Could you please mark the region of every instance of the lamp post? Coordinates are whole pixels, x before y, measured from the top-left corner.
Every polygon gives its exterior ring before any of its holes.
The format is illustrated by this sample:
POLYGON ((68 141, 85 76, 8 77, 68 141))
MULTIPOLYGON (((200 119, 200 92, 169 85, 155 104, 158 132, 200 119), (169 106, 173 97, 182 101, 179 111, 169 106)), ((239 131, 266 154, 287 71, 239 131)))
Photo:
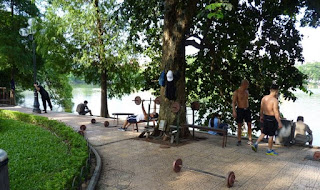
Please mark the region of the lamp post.
MULTIPOLYGON (((37 74, 36 67, 36 62, 35 47, 34 34, 36 33, 35 26, 35 22, 36 22, 35 18, 29 18, 28 21, 28 27, 26 28, 22 28, 19 30, 19 34, 22 36, 26 37, 28 36, 30 40, 31 42, 32 40, 33 58, 33 75, 34 83, 36 83, 36 78, 37 74)), ((38 108, 40 107, 38 99, 38 93, 36 89, 34 91, 34 97, 33 112, 37 113, 41 113, 41 110, 38 108)))

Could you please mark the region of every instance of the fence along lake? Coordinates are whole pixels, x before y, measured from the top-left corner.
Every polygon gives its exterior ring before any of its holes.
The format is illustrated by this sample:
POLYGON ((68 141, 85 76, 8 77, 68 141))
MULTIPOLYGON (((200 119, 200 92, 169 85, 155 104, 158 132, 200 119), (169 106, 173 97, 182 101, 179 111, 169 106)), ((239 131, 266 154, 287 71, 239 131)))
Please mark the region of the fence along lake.
MULTIPOLYGON (((301 91, 296 91, 295 94, 298 98, 295 102, 282 100, 280 107, 280 111, 286 119, 295 121, 298 116, 303 116, 306 124, 308 124, 312 131, 313 131, 314 145, 320 145, 320 129, 319 125, 320 115, 320 89, 310 89, 314 94, 310 96, 301 91)), ((110 115, 117 112, 127 112, 137 114, 141 113, 141 105, 137 105, 132 101, 136 96, 140 96, 143 99, 155 98, 151 92, 137 92, 129 95, 123 96, 122 99, 115 99, 108 100, 108 106, 110 115)), ((72 112, 76 114, 76 106, 85 100, 89 101, 88 106, 94 115, 99 115, 100 111, 100 88, 91 88, 75 87, 73 90, 73 98, 72 100, 74 104, 72 110, 72 112)), ((25 97, 23 102, 20 106, 33 108, 33 91, 26 91, 22 93, 25 97)), ((57 105, 53 103, 54 111, 63 111, 63 109, 57 105)), ((40 107, 42 110, 42 104, 41 99, 39 96, 40 107)), ((192 123, 192 119, 189 114, 188 121, 192 123)), ((147 109, 148 102, 144 103, 147 109)), ((150 109, 153 109, 152 105, 150 109)), ((159 109, 159 106, 156 107, 159 109)), ((187 112, 190 114, 190 111, 187 112)))

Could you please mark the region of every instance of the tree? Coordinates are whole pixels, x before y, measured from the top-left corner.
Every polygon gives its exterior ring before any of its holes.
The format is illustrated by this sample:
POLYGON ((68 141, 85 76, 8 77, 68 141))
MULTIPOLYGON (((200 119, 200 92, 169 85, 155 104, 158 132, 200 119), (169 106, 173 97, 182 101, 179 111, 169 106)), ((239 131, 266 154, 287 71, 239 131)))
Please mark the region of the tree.
MULTIPOLYGON (((234 0, 229 1, 233 8, 219 5, 212 6, 213 1, 198 0, 180 1, 169 0, 159 1, 138 1, 126 0, 123 5, 123 10, 127 13, 131 30, 131 39, 137 41, 137 36, 139 32, 144 34, 145 40, 151 46, 157 47, 162 44, 162 55, 161 67, 152 62, 148 70, 157 73, 164 69, 180 70, 181 77, 177 83, 178 101, 184 106, 186 101, 201 100, 204 104, 200 113, 201 117, 206 117, 208 112, 222 112, 226 119, 231 120, 231 99, 232 93, 237 87, 242 78, 248 78, 251 84, 250 93, 250 106, 254 113, 258 113, 260 99, 266 92, 272 81, 276 81, 281 87, 281 92, 285 98, 295 100, 296 98, 290 89, 299 88, 307 92, 303 82, 306 77, 294 67, 296 61, 303 62, 302 49, 299 43, 301 39, 299 32, 295 28, 296 18, 295 16, 302 7, 306 7, 313 14, 306 14, 303 21, 305 25, 317 26, 319 19, 319 6, 311 1, 266 1, 252 0, 245 2, 234 0), (184 45, 192 45, 201 51, 192 57, 195 61, 186 64, 184 45), (162 35, 162 41, 156 41, 155 37, 162 35), (188 37, 194 37, 201 42, 197 43, 188 37)), ((162 100, 161 104, 160 119, 165 119, 170 124, 174 123, 175 115, 169 111, 171 103, 164 96, 164 89, 161 87, 161 94, 162 100)), ((185 121, 185 113, 183 110, 180 115, 181 124, 185 121)), ((150 86, 155 78, 150 77, 148 81, 150 86)), ((159 88, 153 85, 154 90, 159 88)))
POLYGON ((62 0, 54 0, 50 2, 52 6, 47 13, 47 21, 55 23, 58 19, 60 24, 59 28, 68 42, 68 46, 66 47, 68 56, 72 57, 72 71, 76 76, 83 77, 87 83, 91 83, 100 84, 101 88, 101 110, 100 115, 104 117, 109 117, 107 102, 108 97, 120 97, 133 91, 140 88, 140 81, 139 66, 133 50, 126 42, 124 36, 126 35, 119 20, 120 15, 115 14, 118 5, 115 0, 98 0, 88 1, 70 0, 66 1, 62 0))
POLYGON ((59 105, 70 111, 72 107, 71 101, 72 95, 72 89, 68 82, 67 75, 70 70, 65 67, 67 65, 64 61, 64 53, 56 51, 61 43, 61 35, 50 36, 50 29, 55 30, 54 26, 43 26, 40 18, 40 13, 33 1, 17 1, 11 0, 9 1, 1 1, 0 12, 1 25, 0 28, 0 41, 4 43, 0 43, 0 72, 2 77, 0 82, 1 86, 9 87, 11 78, 15 80, 17 86, 23 90, 28 89, 33 89, 33 79, 32 48, 30 40, 28 38, 20 36, 18 30, 23 27, 26 27, 28 18, 33 17, 37 18, 38 22, 37 26, 37 32, 34 36, 37 46, 36 52, 37 62, 37 79, 48 88, 51 92, 52 99, 59 105), (56 37, 55 41, 47 38, 50 37, 56 37), (7 7, 10 7, 10 11, 7 11, 7 7))
POLYGON ((23 86, 31 85, 32 83, 32 63, 31 48, 28 49, 27 47, 31 47, 29 41, 23 37, 20 36, 18 32, 20 28, 25 26, 27 21, 27 17, 37 16, 39 12, 35 5, 28 1, 17 1, 17 2, 10 0, 0 0, 0 42, 1 40, 0 49, 0 65, 1 79, 1 85, 9 87, 9 82, 12 78, 19 82, 23 86), (8 11, 7 7, 10 7, 9 11, 8 11))

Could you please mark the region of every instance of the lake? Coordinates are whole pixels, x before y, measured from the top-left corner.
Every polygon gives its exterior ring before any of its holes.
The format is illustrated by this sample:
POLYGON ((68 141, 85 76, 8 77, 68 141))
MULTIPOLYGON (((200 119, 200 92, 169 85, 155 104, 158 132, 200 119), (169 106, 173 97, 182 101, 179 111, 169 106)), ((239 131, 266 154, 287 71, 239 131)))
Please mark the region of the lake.
MULTIPOLYGON (((313 144, 320 146, 320 128, 318 122, 320 111, 320 89, 310 89, 314 94, 310 96, 306 94, 301 91, 296 91, 295 94, 298 98, 296 102, 288 101, 283 101, 280 107, 280 111, 286 119, 296 121, 296 118, 300 115, 304 117, 305 123, 307 123, 313 132, 314 140, 313 144)), ((132 100, 137 96, 139 96, 143 99, 155 98, 151 92, 139 92, 124 96, 120 99, 114 99, 108 100, 108 106, 110 115, 116 112, 126 112, 138 114, 141 113, 141 105, 137 106, 132 100)), ((91 88, 75 87, 73 90, 73 98, 72 100, 74 104, 72 111, 75 115, 77 105, 85 100, 89 101, 88 106, 94 115, 99 115, 100 111, 100 88, 91 88)), ((33 92, 29 91, 26 91, 22 93, 25 97, 25 99, 21 106, 33 108, 33 92)), ((188 108, 188 112, 187 118, 189 123, 192 123, 192 119, 191 112, 188 108)), ((63 111, 63 109, 57 105, 53 103, 54 111, 63 111)), ((41 107, 42 108, 41 98, 39 98, 41 107)), ((146 108, 148 104, 147 101, 145 104, 146 108)))

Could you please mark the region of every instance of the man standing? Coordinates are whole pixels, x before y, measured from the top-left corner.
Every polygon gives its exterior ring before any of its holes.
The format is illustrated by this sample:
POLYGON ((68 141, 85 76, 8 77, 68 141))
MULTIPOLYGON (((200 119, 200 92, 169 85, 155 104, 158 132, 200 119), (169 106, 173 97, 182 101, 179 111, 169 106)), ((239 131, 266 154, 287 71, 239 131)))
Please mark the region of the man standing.
POLYGON ((91 115, 89 116, 93 116, 91 110, 88 108, 87 103, 88 105, 88 101, 85 100, 84 103, 77 104, 79 105, 77 106, 76 110, 79 114, 80 115, 86 115, 88 113, 91 115))
POLYGON ((268 149, 266 153, 268 155, 279 155, 273 149, 272 151, 273 141, 273 137, 275 134, 276 130, 282 128, 282 124, 280 118, 278 103, 278 85, 274 84, 273 83, 270 89, 270 94, 263 97, 261 101, 260 116, 260 120, 263 124, 263 130, 261 134, 254 145, 252 145, 252 148, 256 153, 258 148, 258 143, 263 139, 265 135, 269 135, 268 144, 268 149))
POLYGON ((233 94, 232 104, 233 112, 233 116, 236 120, 238 127, 238 139, 237 146, 240 146, 241 144, 242 125, 244 120, 247 124, 248 128, 248 135, 249 139, 248 144, 250 145, 252 144, 252 140, 251 121, 251 112, 249 109, 249 102, 248 100, 249 94, 248 90, 249 84, 248 80, 245 79, 241 81, 241 85, 240 86, 233 94), (237 104, 237 109, 236 107, 237 104))
POLYGON ((47 101, 49 106, 52 112, 52 106, 48 92, 40 85, 39 85, 37 81, 35 84, 34 82, 34 86, 39 93, 41 94, 41 97, 44 109, 43 111, 46 113, 47 113, 46 108, 47 110, 46 101, 47 101))

